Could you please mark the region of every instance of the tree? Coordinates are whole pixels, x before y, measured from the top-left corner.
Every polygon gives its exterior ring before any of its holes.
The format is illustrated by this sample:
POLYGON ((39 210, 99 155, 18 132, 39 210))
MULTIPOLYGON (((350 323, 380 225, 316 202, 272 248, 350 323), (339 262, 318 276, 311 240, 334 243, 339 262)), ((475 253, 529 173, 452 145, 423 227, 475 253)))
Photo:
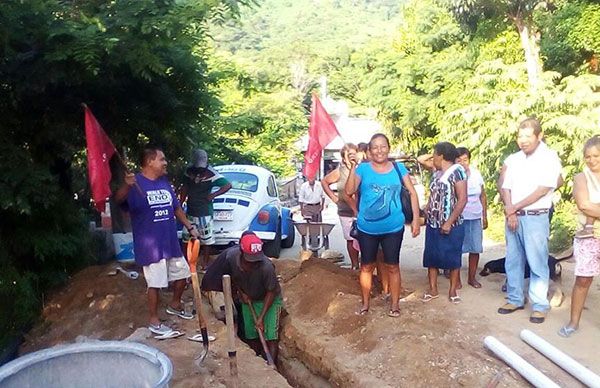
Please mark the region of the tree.
POLYGON ((530 86, 533 91, 538 89, 542 67, 542 62, 540 56, 540 33, 538 28, 534 23, 533 13, 538 8, 547 6, 548 2, 541 0, 448 0, 449 4, 459 19, 471 25, 471 27, 476 26, 480 20, 489 17, 494 17, 500 15, 507 17, 514 25, 518 31, 522 47, 527 68, 527 73, 530 86))
MULTIPOLYGON (((0 146, 0 219, 0 300, 10 305, 2 307, 3 315, 0 319, 0 332, 4 335, 31 320, 45 290, 65 280, 70 272, 84 264, 90 256, 86 230, 89 205, 84 165, 84 141, 82 101, 89 104, 116 145, 136 151, 142 141, 149 139, 163 146, 170 157, 187 155, 192 147, 210 135, 220 104, 210 88, 212 84, 206 61, 206 21, 214 16, 235 14, 246 1, 141 0, 137 1, 75 0, 6 0, 0 8, 0 115, 0 134, 3 140, 0 146)), ((175 166, 183 164, 183 160, 175 160, 175 166)))

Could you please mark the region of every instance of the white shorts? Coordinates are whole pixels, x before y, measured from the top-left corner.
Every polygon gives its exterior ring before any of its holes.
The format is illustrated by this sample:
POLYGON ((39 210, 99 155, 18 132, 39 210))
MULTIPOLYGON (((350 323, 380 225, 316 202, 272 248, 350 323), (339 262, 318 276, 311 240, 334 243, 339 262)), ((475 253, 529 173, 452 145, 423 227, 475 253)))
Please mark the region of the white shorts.
POLYGON ((163 259, 158 262, 143 267, 144 276, 146 280, 148 288, 164 288, 168 287, 168 282, 183 279, 190 277, 190 270, 187 261, 182 257, 175 257, 177 258, 163 259))
POLYGON ((351 217, 339 216, 340 222, 341 228, 342 226, 343 235, 345 240, 350 241, 355 240, 350 236, 350 232, 354 218, 355 217, 351 217))

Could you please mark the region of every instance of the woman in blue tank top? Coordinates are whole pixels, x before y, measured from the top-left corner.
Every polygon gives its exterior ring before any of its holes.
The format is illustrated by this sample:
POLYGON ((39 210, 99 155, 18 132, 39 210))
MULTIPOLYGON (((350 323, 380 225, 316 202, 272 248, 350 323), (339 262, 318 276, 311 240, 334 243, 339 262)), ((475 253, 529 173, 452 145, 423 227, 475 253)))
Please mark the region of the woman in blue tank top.
MULTIPOLYGON (((371 156, 370 162, 358 164, 353 163, 345 187, 346 195, 352 195, 360 191, 357 222, 358 237, 361 253, 361 262, 360 281, 362 297, 362 305, 356 314, 363 315, 369 311, 370 293, 377 252, 381 245, 384 255, 384 262, 388 271, 390 292, 391 294, 389 316, 394 317, 399 317, 400 278, 399 257, 404 231, 405 219, 400 198, 400 192, 403 184, 410 193, 413 214, 419 215, 419 207, 417 195, 409 176, 406 168, 403 164, 389 161, 390 144, 388 138, 383 134, 374 134, 369 143, 369 149, 371 156)), ((419 218, 415 216, 411 224, 412 236, 416 237, 420 232, 419 218)))

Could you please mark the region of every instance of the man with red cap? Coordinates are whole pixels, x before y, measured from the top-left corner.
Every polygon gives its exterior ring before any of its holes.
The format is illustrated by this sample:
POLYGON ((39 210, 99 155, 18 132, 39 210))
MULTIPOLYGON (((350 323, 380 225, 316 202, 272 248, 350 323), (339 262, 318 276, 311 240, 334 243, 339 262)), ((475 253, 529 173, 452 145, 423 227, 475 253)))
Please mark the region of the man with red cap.
POLYGON ((282 308, 281 288, 278 281, 275 268, 271 260, 262 251, 263 244, 261 240, 254 232, 247 231, 242 234, 239 245, 232 246, 220 253, 214 262, 209 265, 201 285, 202 291, 222 291, 222 276, 226 274, 231 275, 232 287, 242 303, 241 312, 245 337, 251 346, 258 354, 262 352, 257 330, 263 331, 270 352, 275 362, 277 361, 279 321, 282 308), (250 302, 258 317, 255 325, 249 307, 250 302))

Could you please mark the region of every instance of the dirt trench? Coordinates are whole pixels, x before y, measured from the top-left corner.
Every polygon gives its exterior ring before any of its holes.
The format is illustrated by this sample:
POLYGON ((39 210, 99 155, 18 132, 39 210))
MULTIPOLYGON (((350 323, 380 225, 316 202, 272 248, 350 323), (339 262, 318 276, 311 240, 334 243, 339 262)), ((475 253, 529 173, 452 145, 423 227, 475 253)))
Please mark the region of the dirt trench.
POLYGON ((339 386, 343 387, 402 386, 485 386, 497 376, 503 376, 500 386, 528 386, 519 376, 507 372, 506 366, 483 350, 482 339, 488 331, 485 319, 472 320, 460 315, 459 311, 448 304, 437 306, 424 304, 413 296, 401 305, 401 318, 387 317, 387 302, 374 297, 369 314, 362 316, 354 315, 360 300, 357 273, 320 259, 311 259, 300 263, 294 261, 278 260, 276 265, 282 277, 285 304, 289 314, 282 323, 281 347, 284 358, 292 361, 283 361, 281 371, 292 385, 299 387, 339 386), (293 377, 299 363, 310 372, 304 379, 293 377), (313 380, 310 375, 319 377, 313 380))
MULTIPOLYGON (((313 259, 304 261, 279 259, 274 261, 280 276, 287 313, 281 323, 279 374, 270 368, 241 341, 237 342, 237 357, 241 387, 373 387, 423 387, 427 386, 472 387, 486 386, 497 379, 499 387, 529 386, 522 378, 483 348, 483 337, 494 334, 509 341, 527 359, 536 363, 561 386, 578 386, 572 379, 556 371, 548 361, 541 361, 538 354, 512 339, 515 327, 524 327, 527 316, 515 316, 507 320, 485 312, 496 307, 482 291, 462 290, 466 300, 462 305, 453 305, 442 297, 425 304, 412 295, 401 305, 401 317, 393 318, 387 317, 388 303, 374 296, 368 315, 354 315, 360 301, 357 272, 341 268, 327 260, 313 259)), ((66 287, 47 300, 41 322, 28 334, 21 350, 22 354, 62 343, 93 339, 116 340, 130 339, 154 346, 166 353, 173 362, 174 370, 171 387, 232 386, 227 355, 226 327, 210 313, 208 319, 209 332, 217 337, 204 364, 199 367, 192 360, 202 346, 184 338, 197 333, 198 321, 185 321, 162 314, 167 324, 186 332, 186 336, 166 341, 158 341, 152 338, 145 328, 146 310, 145 282, 141 279, 133 281, 123 276, 106 276, 114 264, 88 268, 75 275, 66 287)), ((423 271, 402 270, 403 284, 418 288, 424 285, 423 271)), ((494 289, 500 286, 502 279, 491 277, 485 283, 486 292, 496 298, 494 289)), ((184 301, 191 307, 193 295, 190 288, 184 294, 184 301)), ((171 296, 166 293, 161 296, 163 305, 171 296)), ((204 312, 212 310, 204 298, 204 312)))

